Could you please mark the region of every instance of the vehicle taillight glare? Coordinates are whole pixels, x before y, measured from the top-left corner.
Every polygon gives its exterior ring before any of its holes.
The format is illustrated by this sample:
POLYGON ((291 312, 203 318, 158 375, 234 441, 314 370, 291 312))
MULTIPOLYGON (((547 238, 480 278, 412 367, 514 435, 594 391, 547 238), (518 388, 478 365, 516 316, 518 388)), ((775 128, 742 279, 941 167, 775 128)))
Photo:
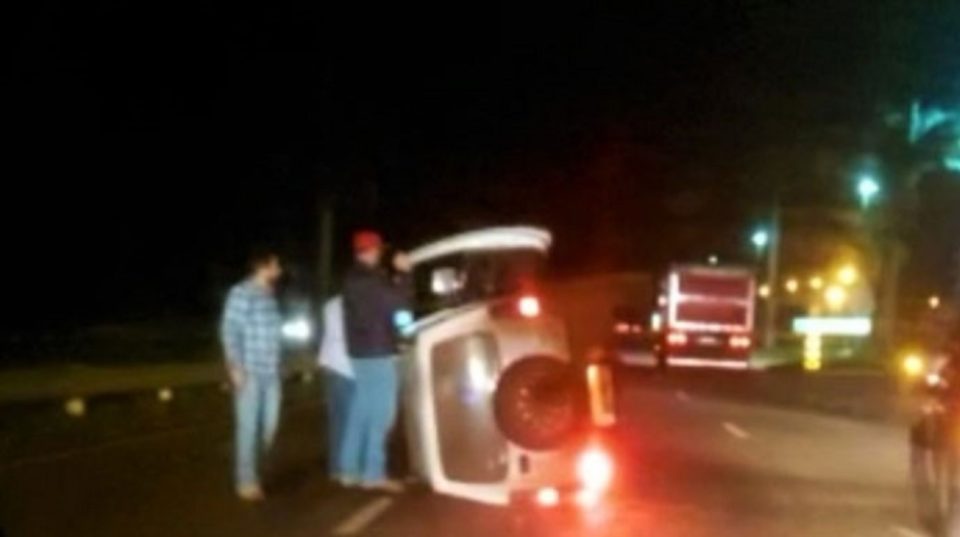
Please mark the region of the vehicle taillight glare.
POLYGON ((578 461, 577 472, 584 490, 588 491, 599 492, 605 490, 610 484, 613 478, 613 463, 611 458, 608 453, 596 447, 592 447, 583 452, 580 456, 578 461))
POLYGON ((539 505, 546 507, 552 507, 559 504, 560 496, 559 492, 557 489, 550 487, 545 487, 538 490, 536 496, 536 500, 539 505))
POLYGON ((751 337, 744 335, 735 335, 730 337, 729 342, 730 348, 743 349, 750 347, 751 343, 751 337))
POLYGON ((586 372, 590 411, 593 423, 601 427, 607 427, 616 424, 615 397, 612 373, 609 367, 595 363, 588 366, 586 372))
POLYGON ((530 318, 537 317, 541 311, 541 307, 539 299, 537 297, 528 295, 520 298, 517 304, 518 310, 522 316, 530 318))
POLYGON ((577 492, 575 498, 576 503, 581 507, 586 508, 590 508, 596 506, 599 502, 601 498, 599 491, 588 489, 582 489, 577 492))
POLYGON ((667 336, 667 343, 672 346, 682 346, 687 344, 688 339, 686 334, 682 332, 670 332, 667 336))
POLYGON ((628 323, 619 322, 621 323, 616 323, 614 327, 614 331, 619 334, 624 334, 629 333, 631 328, 628 323))

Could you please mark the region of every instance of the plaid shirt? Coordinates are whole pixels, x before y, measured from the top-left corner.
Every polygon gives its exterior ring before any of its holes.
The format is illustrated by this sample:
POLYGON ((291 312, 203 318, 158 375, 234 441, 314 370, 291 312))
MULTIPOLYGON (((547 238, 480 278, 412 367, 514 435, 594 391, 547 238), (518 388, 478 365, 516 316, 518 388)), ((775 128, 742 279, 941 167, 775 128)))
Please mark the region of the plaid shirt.
POLYGON ((229 292, 221 321, 221 339, 228 362, 240 365, 249 373, 266 375, 275 375, 279 373, 281 350, 281 318, 277 302, 272 293, 250 280, 235 285, 229 292))

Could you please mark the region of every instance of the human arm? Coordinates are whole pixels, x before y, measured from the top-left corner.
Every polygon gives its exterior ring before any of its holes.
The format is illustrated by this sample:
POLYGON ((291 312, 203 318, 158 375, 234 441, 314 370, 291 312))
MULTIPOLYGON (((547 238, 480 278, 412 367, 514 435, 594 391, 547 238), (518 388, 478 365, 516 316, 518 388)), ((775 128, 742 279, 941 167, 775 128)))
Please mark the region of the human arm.
POLYGON ((221 342, 223 346, 227 370, 234 387, 242 385, 244 378, 244 336, 249 308, 249 299, 240 288, 235 288, 230 291, 222 314, 220 330, 221 342))

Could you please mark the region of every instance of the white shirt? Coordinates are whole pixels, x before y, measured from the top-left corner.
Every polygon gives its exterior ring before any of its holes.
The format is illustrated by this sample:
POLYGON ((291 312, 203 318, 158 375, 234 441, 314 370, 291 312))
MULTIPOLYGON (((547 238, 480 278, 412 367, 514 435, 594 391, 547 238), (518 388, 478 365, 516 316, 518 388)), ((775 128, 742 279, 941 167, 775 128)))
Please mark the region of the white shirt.
POLYGON ((354 375, 347 348, 346 341, 342 296, 338 295, 325 302, 323 309, 323 333, 318 360, 319 366, 353 379, 354 375))

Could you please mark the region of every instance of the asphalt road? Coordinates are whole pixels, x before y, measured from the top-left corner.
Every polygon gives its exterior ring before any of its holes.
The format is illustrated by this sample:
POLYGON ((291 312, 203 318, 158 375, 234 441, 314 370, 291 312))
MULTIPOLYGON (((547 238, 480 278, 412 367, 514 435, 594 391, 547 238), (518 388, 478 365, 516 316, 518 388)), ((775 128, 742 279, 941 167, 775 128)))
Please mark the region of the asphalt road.
POLYGON ((617 491, 602 505, 585 513, 574 508, 549 510, 491 508, 417 492, 391 497, 335 489, 325 483, 322 467, 322 423, 315 400, 298 400, 287 409, 268 490, 269 500, 261 505, 242 505, 232 497, 229 476, 229 421, 213 417, 207 421, 66 450, 32 454, 0 463, 0 518, 9 536, 315 536, 336 533, 389 537, 622 535, 768 537, 813 536, 917 536, 907 479, 906 431, 893 424, 864 422, 766 406, 761 401, 733 402, 716 399, 677 379, 634 378, 628 383, 623 394, 621 460, 617 491))

